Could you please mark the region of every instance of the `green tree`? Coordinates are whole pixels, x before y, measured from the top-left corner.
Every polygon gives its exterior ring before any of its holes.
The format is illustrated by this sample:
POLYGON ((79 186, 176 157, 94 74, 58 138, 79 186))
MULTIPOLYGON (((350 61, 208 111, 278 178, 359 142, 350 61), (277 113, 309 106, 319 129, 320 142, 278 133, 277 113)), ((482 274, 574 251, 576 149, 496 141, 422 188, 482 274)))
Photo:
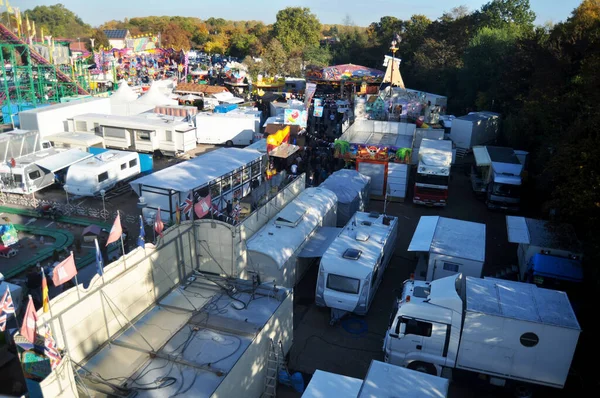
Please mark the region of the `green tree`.
POLYGON ((83 22, 84 21, 71 11, 66 8, 61 4, 47 6, 38 6, 32 9, 23 12, 23 19, 25 14, 29 15, 29 19, 35 21, 38 29, 43 27, 45 33, 49 34, 55 37, 64 38, 73 38, 89 36, 92 32, 91 26, 83 22))
MULTIPOLYGON (((99 29, 94 29, 93 33, 91 37, 94 41, 94 49, 92 50, 97 50, 101 47, 103 47, 108 48, 110 44, 108 39, 103 30, 99 29)), ((91 51, 91 42, 90 40, 88 47, 91 51)))
POLYGON ((506 25, 516 25, 524 27, 533 28, 533 23, 536 17, 535 13, 531 10, 529 0, 493 0, 481 7, 481 16, 485 24, 490 27, 501 28, 506 25))
POLYGON ((267 74, 272 77, 276 75, 285 75, 285 65, 288 59, 288 55, 283 46, 277 39, 272 39, 267 46, 264 53, 262 57, 262 63, 263 65, 262 70, 267 74))
POLYGON ((326 66, 330 65, 332 58, 331 52, 328 47, 311 46, 305 48, 302 54, 302 58, 305 64, 309 65, 308 64, 320 66, 326 66))
POLYGON ((316 15, 311 13, 309 8, 293 7, 288 7, 278 12, 276 16, 276 21, 273 27, 273 35, 282 45, 285 51, 290 52, 297 49, 301 50, 308 46, 316 46, 319 44, 321 25, 316 15))

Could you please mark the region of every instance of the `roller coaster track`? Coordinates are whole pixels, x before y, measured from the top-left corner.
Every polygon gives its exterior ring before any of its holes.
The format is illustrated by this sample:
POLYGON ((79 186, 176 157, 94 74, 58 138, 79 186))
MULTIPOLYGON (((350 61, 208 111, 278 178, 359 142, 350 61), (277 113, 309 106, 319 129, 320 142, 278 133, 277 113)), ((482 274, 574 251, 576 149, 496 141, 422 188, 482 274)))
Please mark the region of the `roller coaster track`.
POLYGON ((87 95, 90 93, 82 87, 79 83, 63 72, 55 65, 51 63, 20 38, 13 33, 4 25, 0 23, 0 40, 8 43, 24 45, 29 48, 31 58, 34 63, 41 65, 46 65, 55 68, 56 78, 62 82, 76 85, 77 90, 80 95, 87 95))

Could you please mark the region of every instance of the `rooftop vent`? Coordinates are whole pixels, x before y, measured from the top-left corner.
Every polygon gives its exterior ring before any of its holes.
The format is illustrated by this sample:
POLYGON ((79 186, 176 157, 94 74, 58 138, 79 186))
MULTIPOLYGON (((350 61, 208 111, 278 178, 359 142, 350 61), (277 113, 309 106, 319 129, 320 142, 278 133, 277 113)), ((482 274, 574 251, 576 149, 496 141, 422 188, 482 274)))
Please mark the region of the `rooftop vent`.
POLYGON ((362 253, 362 251, 360 250, 349 248, 347 248, 342 257, 346 259, 357 260, 359 259, 362 253))
POLYGON ((379 218, 379 213, 377 212, 373 212, 369 213, 369 218, 375 218, 375 219, 379 218))
POLYGON ((371 226, 372 224, 372 222, 368 221, 363 221, 362 220, 361 225, 367 226, 371 226))
POLYGON ((362 231, 358 231, 356 234, 356 239, 357 241, 364 242, 368 240, 370 235, 366 232, 362 231))

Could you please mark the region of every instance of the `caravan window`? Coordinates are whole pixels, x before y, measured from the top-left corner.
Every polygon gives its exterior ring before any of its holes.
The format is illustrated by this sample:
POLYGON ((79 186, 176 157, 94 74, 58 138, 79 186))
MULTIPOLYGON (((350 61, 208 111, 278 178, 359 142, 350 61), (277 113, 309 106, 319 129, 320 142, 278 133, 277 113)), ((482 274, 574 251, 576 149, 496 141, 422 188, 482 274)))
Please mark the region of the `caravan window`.
POLYGON ((250 167, 244 167, 243 172, 243 182, 245 183, 249 181, 250 179, 250 174, 251 170, 250 167))
POLYGON ((35 180, 41 177, 41 173, 37 170, 34 171, 29 173, 28 175, 30 180, 35 180))
POLYGON ((260 175, 260 160, 255 162, 251 165, 252 172, 252 176, 255 177, 260 175))
POLYGON ((443 270, 451 272, 458 273, 459 271, 459 264, 444 262, 443 265, 443 270))
POLYGON ((221 193, 220 188, 221 184, 219 180, 218 180, 210 186, 210 192, 211 198, 215 198, 219 197, 221 193))
POLYGON ((23 178, 21 174, 13 174, 14 178, 14 182, 17 183, 21 183, 23 182, 23 178))
POLYGON ((137 159, 133 159, 129 161, 129 167, 131 168, 136 167, 138 163, 137 164, 138 160, 137 159))
POLYGON ((104 172, 98 175, 98 182, 102 182, 108 179, 108 172, 104 172))
POLYGON ((149 131, 137 131, 137 138, 141 140, 148 140, 152 139, 150 137, 151 132, 149 131))
POLYGON ((172 131, 167 131, 169 130, 165 131, 165 141, 170 142, 174 141, 173 140, 172 135, 172 131))
POLYGON ((76 121, 75 123, 75 127, 76 131, 87 131, 87 122, 85 121, 76 121))
POLYGON ((222 188, 221 192, 224 194, 230 191, 231 189, 231 175, 227 176, 222 179, 222 188))
POLYGON ((358 294, 360 285, 359 279, 351 278, 343 276, 333 274, 329 274, 327 280, 327 288, 341 292, 346 293, 358 294))
POLYGON ((120 168, 121 170, 125 170, 127 167, 127 163, 123 163, 125 164, 121 164, 120 168))
POLYGON ((233 187, 235 187, 239 186, 242 182, 242 172, 240 171, 233 173, 233 187))

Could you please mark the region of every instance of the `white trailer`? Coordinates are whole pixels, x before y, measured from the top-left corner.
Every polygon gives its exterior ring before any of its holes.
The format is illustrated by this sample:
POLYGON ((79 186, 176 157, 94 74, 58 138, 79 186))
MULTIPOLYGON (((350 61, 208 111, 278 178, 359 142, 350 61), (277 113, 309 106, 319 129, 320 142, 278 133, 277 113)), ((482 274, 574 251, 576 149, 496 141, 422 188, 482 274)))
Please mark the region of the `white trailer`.
POLYGON ((384 273, 393 255, 397 237, 398 221, 396 217, 374 213, 356 212, 348 223, 327 249, 321 259, 316 287, 315 301, 317 305, 331 308, 331 324, 335 323, 343 316, 350 312, 359 315, 366 315, 375 297, 376 292, 383 278, 384 273))
MULTIPOLYGON (((247 241, 247 271, 258 273, 262 281, 267 282, 275 281, 279 285, 287 287, 294 287, 301 279, 312 264, 315 257, 319 257, 319 253, 315 254, 303 253, 303 249, 309 242, 313 236, 318 236, 318 230, 322 227, 334 227, 336 222, 337 199, 334 193, 327 189, 321 188, 308 188, 299 195, 247 241)), ((338 231, 333 229, 334 236, 338 231)))
POLYGON ((199 113, 194 116, 194 123, 196 127, 196 139, 197 143, 210 144, 224 144, 228 146, 238 145, 243 146, 251 145, 256 135, 260 135, 261 123, 261 116, 262 112, 255 109, 239 108, 226 113, 211 113, 207 112, 199 113))
POLYGON ((19 113, 20 123, 21 128, 25 130, 35 130, 39 132, 42 139, 46 139, 47 136, 67 131, 73 131, 68 129, 68 120, 76 116, 89 113, 103 114, 107 115, 111 113, 111 103, 109 98, 87 98, 85 99, 52 105, 23 111, 19 113))
POLYGON ((171 156, 191 150, 196 147, 195 127, 191 124, 175 117, 151 114, 132 116, 105 115, 93 113, 89 113, 73 117, 69 122, 69 131, 87 131, 103 137, 106 147, 111 148, 141 152, 152 153, 159 151, 164 154, 171 156))
POLYGON ((109 150, 70 167, 67 173, 64 189, 68 194, 82 196, 94 196, 99 194, 102 190, 107 191, 139 174, 141 172, 139 154, 135 152, 130 152, 113 150, 109 150))
POLYGON ((496 385, 505 385, 507 381, 564 388, 581 330, 568 298, 564 292, 539 288, 535 285, 489 278, 483 279, 453 275, 430 283, 411 280, 404 282, 401 297, 396 300, 384 342, 385 362, 440 376, 444 369, 461 370, 478 373, 496 385))
POLYGON ((473 146, 494 143, 498 137, 500 120, 500 114, 484 111, 482 112, 472 112, 467 115, 452 119, 450 135, 451 140, 455 143, 457 149, 464 152, 470 150, 473 146))
POLYGON ((72 148, 86 151, 90 148, 105 148, 104 142, 103 138, 92 133, 87 132, 83 133, 73 132, 63 132, 61 133, 53 134, 45 137, 45 141, 50 142, 51 146, 55 148, 63 148, 68 149, 72 148))
POLYGON ((61 150, 51 148, 45 149, 16 158, 14 167, 10 164, 0 164, 0 184, 2 191, 7 192, 21 194, 30 194, 41 190, 56 183, 60 183, 64 182, 64 175, 69 167, 92 156, 91 154, 77 149, 61 150))
POLYGON ((387 397, 410 398, 444 398, 448 396, 449 380, 441 377, 431 375, 378 361, 372 360, 366 376, 363 380, 324 371, 316 370, 304 392, 301 398, 323 398, 327 397, 354 398, 376 398, 387 397))
POLYGON ((365 211, 369 202, 370 181, 370 177, 361 174, 355 170, 341 169, 331 174, 320 186, 330 190, 336 194, 338 200, 337 217, 337 227, 343 227, 357 211, 365 211))
POLYGON ((446 206, 448 197, 450 174, 452 159, 452 142, 448 140, 437 140, 423 139, 419 151, 419 162, 417 168, 416 179, 414 188, 413 203, 430 206, 446 206))
POLYGON ((415 278, 430 281, 463 272, 466 276, 481 277, 485 260, 486 226, 483 224, 436 216, 422 216, 416 229, 408 248, 408 252, 418 252, 418 262, 415 272, 415 278))

